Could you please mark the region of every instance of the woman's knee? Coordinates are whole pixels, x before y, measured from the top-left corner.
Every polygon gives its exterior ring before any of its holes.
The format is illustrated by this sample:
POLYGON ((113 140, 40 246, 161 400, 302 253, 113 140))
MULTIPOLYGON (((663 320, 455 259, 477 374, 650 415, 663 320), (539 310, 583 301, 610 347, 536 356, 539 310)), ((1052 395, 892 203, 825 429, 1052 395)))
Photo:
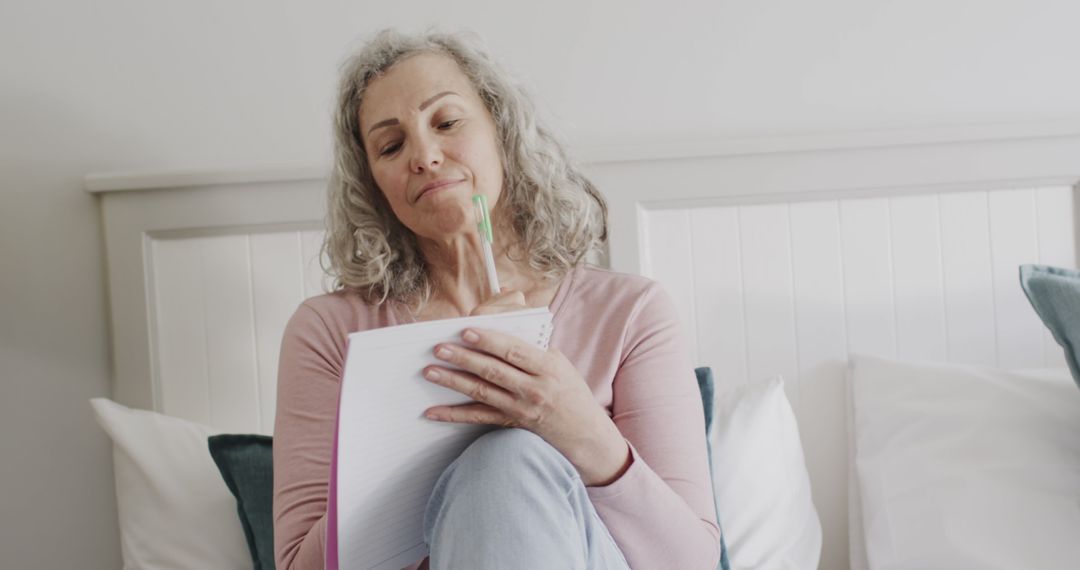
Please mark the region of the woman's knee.
POLYGON ((482 436, 472 443, 458 458, 459 468, 465 467, 475 477, 486 473, 497 477, 501 473, 514 472, 518 477, 529 471, 546 477, 571 478, 577 476, 576 470, 564 456, 541 437, 527 430, 516 428, 497 429, 482 436))

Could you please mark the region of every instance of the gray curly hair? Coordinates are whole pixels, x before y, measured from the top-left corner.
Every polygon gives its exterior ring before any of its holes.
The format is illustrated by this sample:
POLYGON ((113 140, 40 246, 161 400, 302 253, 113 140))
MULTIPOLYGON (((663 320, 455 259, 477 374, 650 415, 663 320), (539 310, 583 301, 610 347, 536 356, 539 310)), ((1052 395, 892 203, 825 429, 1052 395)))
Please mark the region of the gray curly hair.
POLYGON ((537 121, 535 109, 526 92, 507 75, 474 35, 430 32, 411 36, 392 30, 383 30, 343 64, 334 127, 334 164, 328 188, 327 234, 323 246, 335 290, 353 290, 369 303, 380 304, 389 299, 419 309, 431 298, 432 284, 416 236, 397 219, 372 176, 359 124, 359 112, 367 86, 398 62, 420 53, 438 53, 451 57, 474 86, 494 120, 500 143, 504 173, 503 191, 497 209, 510 218, 502 221, 515 233, 518 240, 512 258, 523 262, 546 279, 561 277, 607 242, 607 206, 601 194, 571 162, 561 143, 537 121))

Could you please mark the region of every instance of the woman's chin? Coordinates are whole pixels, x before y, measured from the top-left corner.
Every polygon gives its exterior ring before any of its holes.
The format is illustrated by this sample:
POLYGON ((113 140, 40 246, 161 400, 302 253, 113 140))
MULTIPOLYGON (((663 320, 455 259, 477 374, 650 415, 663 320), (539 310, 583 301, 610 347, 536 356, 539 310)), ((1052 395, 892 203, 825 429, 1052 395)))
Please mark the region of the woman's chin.
POLYGON ((452 207, 442 208, 428 216, 421 222, 420 227, 412 228, 417 235, 437 241, 451 240, 458 236, 462 236, 469 232, 475 232, 476 228, 471 219, 471 210, 456 206, 452 207))

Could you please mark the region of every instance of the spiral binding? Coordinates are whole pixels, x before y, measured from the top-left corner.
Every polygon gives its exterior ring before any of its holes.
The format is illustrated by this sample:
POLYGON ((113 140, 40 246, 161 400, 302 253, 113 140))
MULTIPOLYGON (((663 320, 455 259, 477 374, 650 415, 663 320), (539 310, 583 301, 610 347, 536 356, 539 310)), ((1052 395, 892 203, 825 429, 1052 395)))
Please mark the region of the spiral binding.
POLYGON ((538 346, 546 350, 549 345, 551 335, 553 331, 553 325, 550 323, 543 323, 541 326, 537 343, 538 346))

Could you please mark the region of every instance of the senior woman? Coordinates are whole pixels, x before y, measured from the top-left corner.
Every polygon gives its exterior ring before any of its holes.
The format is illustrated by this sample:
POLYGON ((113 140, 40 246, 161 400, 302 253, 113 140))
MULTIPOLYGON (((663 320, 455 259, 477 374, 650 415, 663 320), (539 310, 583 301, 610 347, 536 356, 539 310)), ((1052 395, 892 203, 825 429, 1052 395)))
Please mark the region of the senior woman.
POLYGON ((431 34, 409 36, 385 30, 345 63, 336 118, 335 165, 329 189, 327 251, 336 291, 303 301, 287 325, 281 350, 274 451, 275 556, 280 570, 311 570, 324 567, 328 483, 337 403, 349 332, 413 322, 536 307, 550 307, 555 328, 546 351, 492 331, 466 329, 459 342, 431 347, 443 365, 425 368, 424 378, 472 397, 473 403, 454 407, 416 403, 431 421, 490 424, 502 427, 479 438, 443 472, 428 503, 424 531, 431 555, 420 565, 438 569, 527 568, 716 569, 719 554, 719 536, 708 469, 700 398, 673 305, 655 282, 586 266, 583 259, 606 240, 606 205, 597 191, 568 161, 562 148, 540 124, 526 96, 469 36, 431 34), (489 295, 471 201, 472 194, 483 194, 492 206, 496 267, 503 291, 489 295))

